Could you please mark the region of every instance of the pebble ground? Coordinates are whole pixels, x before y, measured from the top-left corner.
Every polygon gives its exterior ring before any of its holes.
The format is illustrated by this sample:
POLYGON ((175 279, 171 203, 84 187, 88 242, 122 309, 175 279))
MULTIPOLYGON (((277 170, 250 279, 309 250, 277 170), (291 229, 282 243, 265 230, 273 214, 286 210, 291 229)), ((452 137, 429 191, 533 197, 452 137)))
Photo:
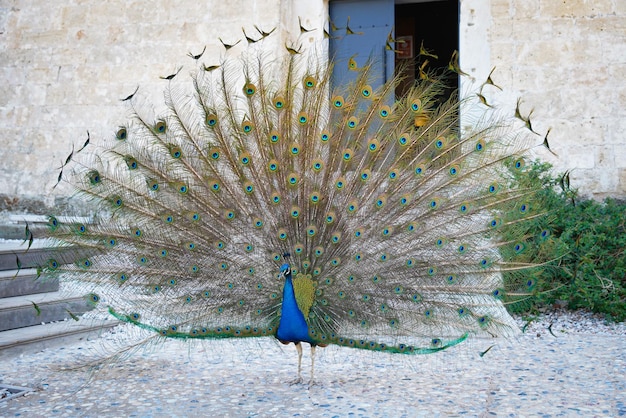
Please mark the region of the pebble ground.
POLYGON ((437 354, 422 356, 399 356, 333 347, 317 350, 315 383, 309 386, 310 357, 306 348, 303 363, 305 383, 291 384, 296 376, 297 362, 294 346, 282 346, 272 339, 210 341, 202 344, 169 341, 135 353, 124 359, 95 371, 64 369, 92 356, 106 342, 121 338, 131 331, 126 324, 102 336, 81 341, 63 348, 40 350, 10 358, 0 364, 0 383, 35 388, 32 393, 0 403, 0 417, 236 417, 240 416, 349 417, 435 417, 464 416, 555 417, 559 416, 608 417, 626 416, 626 328, 625 324, 607 325, 587 313, 546 315, 527 326, 524 334, 513 340, 474 340, 437 354))

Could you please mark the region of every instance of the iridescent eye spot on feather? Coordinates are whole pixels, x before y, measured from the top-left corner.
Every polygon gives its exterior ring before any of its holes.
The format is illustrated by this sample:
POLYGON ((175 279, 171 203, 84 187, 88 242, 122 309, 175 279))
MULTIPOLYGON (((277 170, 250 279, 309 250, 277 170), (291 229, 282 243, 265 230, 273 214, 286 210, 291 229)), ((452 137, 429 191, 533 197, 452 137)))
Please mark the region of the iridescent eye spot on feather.
POLYGON ((354 260, 357 262, 361 261, 362 257, 363 256, 359 253, 357 253, 356 255, 355 253, 354 260))
POLYGON ((357 201, 353 199, 348 204, 347 209, 348 213, 354 213, 358 211, 358 205, 357 201))
POLYGON ((137 228, 132 230, 132 233, 135 237, 140 238, 142 236, 142 232, 141 229, 137 228))
POLYGON ((339 232, 334 232, 331 236, 331 242, 334 244, 336 244, 340 242, 341 237, 341 233, 339 232))
POLYGON ((441 137, 438 137, 435 142, 435 146, 437 149, 441 149, 444 148, 446 143, 445 138, 441 137))
POLYGON ((410 195, 406 194, 402 196, 399 202, 401 206, 405 206, 409 204, 411 200, 410 197, 410 195))
POLYGON ((416 176, 422 176, 425 172, 425 166, 421 164, 420 164, 415 167, 414 172, 416 176))
POLYGON ((291 173, 288 177, 288 182, 290 186, 297 186, 297 185, 299 181, 299 176, 295 173, 291 173))
POLYGON ((83 259, 81 260, 80 260, 76 263, 80 268, 87 269, 91 267, 92 266, 92 262, 88 259, 83 259))
POLYGON ((340 263, 340 258, 337 257, 332 259, 330 264, 334 267, 338 266, 340 263))
POLYGON ((405 266, 408 268, 412 268, 414 266, 415 262, 413 259, 407 259, 405 263, 405 266))
POLYGON ((497 299, 502 299, 504 295, 504 291, 501 289, 494 289, 496 290, 492 291, 492 296, 497 299))
POLYGON ((279 110, 283 109, 285 105, 285 101, 283 97, 281 96, 276 96, 274 99, 273 104, 276 109, 279 110))
POLYGON ((280 135, 278 131, 272 130, 269 134, 269 141, 273 144, 274 144, 278 143, 280 139, 280 135))
POLYGON ((346 295, 344 291, 339 291, 337 294, 338 298, 340 299, 344 299, 346 295))
POLYGON ((353 151, 351 149, 347 148, 343 150, 342 155, 343 160, 347 162, 351 160, 353 155, 353 151))
POLYGON ((368 143, 368 149, 370 152, 374 152, 378 150, 380 146, 380 142, 377 139, 373 138, 368 143))
POLYGON ((335 183, 335 187, 339 190, 341 190, 344 188, 345 184, 345 180, 343 177, 339 177, 336 181, 335 183))
POLYGON ((301 125, 305 125, 308 121, 308 116, 306 112, 300 112, 297 117, 298 123, 301 125))
POLYGON ((185 248, 188 250, 192 251, 196 249, 196 244, 191 242, 189 242, 185 244, 185 248))
POLYGON ((368 302, 370 300, 370 296, 368 294, 364 294, 362 297, 362 300, 366 302, 368 302))
POLYGON ((525 203, 522 203, 519 208, 519 212, 522 214, 526 214, 530 209, 529 205, 525 203))
POLYGON ((235 218, 235 214, 234 211, 230 210, 225 210, 223 213, 225 219, 227 220, 231 220, 235 218))
POLYGON ((124 159, 126 163, 129 170, 133 170, 137 169, 139 165, 136 159, 131 156, 127 155, 129 156, 125 156, 124 159))
POLYGON ((96 304, 100 301, 100 297, 96 294, 94 293, 92 293, 88 295, 88 299, 90 303, 95 304, 96 304))
POLYGON ((377 209, 383 208, 386 204, 387 200, 387 196, 386 195, 382 195, 377 199, 375 204, 377 209))
POLYGON ((161 286, 157 285, 155 285, 151 288, 152 292, 153 293, 157 293, 161 291, 161 286))
POLYGON ((243 91, 245 95, 249 97, 253 96, 256 92, 256 90, 257 90, 255 85, 251 83, 246 83, 243 88, 243 91))
POLYGON ((318 257, 324 254, 324 248, 320 246, 316 246, 314 249, 314 254, 317 258, 318 257))
POLYGON ((307 231, 307 236, 311 237, 315 236, 317 232, 317 228, 313 225, 311 225, 307 228, 306 233, 307 231))
POLYGON ((254 190, 254 186, 250 181, 246 181, 243 186, 244 188, 244 192, 247 194, 252 194, 254 190))
POLYGON ((59 223, 56 217, 52 216, 51 215, 48 219, 47 224, 48 228, 53 231, 57 229, 59 225, 59 223))
POLYGON ((91 184, 94 185, 98 184, 101 182, 101 178, 99 172, 96 170, 92 170, 88 172, 87 176, 91 184))
POLYGON ((540 234, 540 238, 543 240, 547 239, 550 235, 550 231, 548 230, 543 230, 540 234))
POLYGON ((274 160, 270 160, 268 163, 268 170, 272 173, 276 172, 278 169, 278 161, 274 160))
POLYGON ((174 146, 176 147, 172 147, 170 151, 170 155, 175 159, 180 159, 182 156, 182 150, 179 148, 181 147, 174 146))
POLYGON ((322 142, 326 142, 330 139, 331 135, 330 135, 329 131, 325 130, 323 130, 320 135, 320 139, 322 142))
POLYGON ((299 154, 300 152, 300 148, 297 144, 293 144, 290 151, 293 156, 295 156, 299 154))
MULTIPOLYGON (((222 270, 227 270, 229 266, 228 265, 226 262, 223 262, 219 264, 219 268, 222 270)), ((234 287, 233 283, 228 283, 227 287, 230 289, 232 289, 234 287)))
POLYGON ((284 228, 280 228, 278 231, 278 238, 281 240, 285 240, 287 237, 287 232, 284 228))
POLYGON ((513 248, 515 253, 518 254, 522 253, 525 249, 526 248, 524 244, 522 243, 516 243, 513 248))
POLYGON ((111 202, 114 207, 119 208, 123 206, 123 201, 121 197, 119 196, 112 196, 110 199, 111 202))
POLYGON ((381 233, 383 237, 388 237, 390 236, 392 232, 392 228, 390 227, 384 227, 381 233))
POLYGON ((205 122, 207 126, 212 128, 216 126, 218 121, 217 116, 218 115, 214 114, 210 113, 212 114, 208 114, 205 119, 205 122))
POLYGON ((388 255, 385 253, 384 253, 379 256, 379 261, 384 262, 388 260, 388 255))
POLYGON ((432 209, 437 209, 439 206, 439 199, 435 198, 429 202, 429 208, 432 209))
POLYGON ((421 100, 419 99, 414 99, 410 104, 410 110, 416 113, 420 111, 422 107, 421 100))
POLYGON ((414 222, 410 222, 407 226, 407 231, 409 232, 413 232, 417 230, 418 224, 414 222))
POLYGON ((458 165, 452 165, 449 169, 449 174, 452 176, 456 176, 459 172, 460 169, 458 165))
POLYGON ((127 138, 127 129, 124 127, 120 127, 118 131, 116 133, 116 139, 119 140, 126 140, 127 138))
POLYGON ((312 167, 313 171, 317 173, 321 171, 322 170, 324 166, 323 161, 319 159, 316 159, 312 161, 312 167))
POLYGON ((486 316, 482 316, 477 319, 478 322, 481 327, 485 327, 489 325, 490 320, 488 316, 484 315, 486 316))
POLYGON ((321 196, 319 192, 312 192, 310 195, 310 199, 311 203, 315 204, 319 202, 321 200, 321 196))
POLYGON ((253 220, 253 224, 255 228, 262 228, 264 225, 264 221, 260 218, 256 218, 253 220))
POLYGON ((388 174, 389 181, 390 180, 394 180, 398 178, 399 174, 399 172, 395 169, 391 169, 388 174))
POLYGON ((253 245, 249 243, 247 243, 246 245, 245 243, 244 250, 247 254, 248 253, 252 252, 254 249, 253 245))
POLYGON ((293 218, 297 218, 299 217, 301 212, 299 207, 296 206, 292 206, 291 211, 291 217, 293 218))
POLYGON ((317 80, 312 76, 308 76, 304 78, 303 83, 305 89, 310 90, 315 88, 317 84, 317 80))
POLYGON ((400 146, 406 146, 409 142, 409 135, 405 133, 403 133, 398 137, 397 141, 400 146))
POLYGON ((246 152, 242 152, 244 153, 241 153, 239 160, 242 165, 247 166, 249 163, 250 165, 251 158, 250 154, 246 152))
POLYGON ((522 158, 518 158, 520 159, 515 160, 513 164, 513 166, 515 169, 520 170, 525 167, 525 160, 522 158))
POLYGON ((362 97, 367 99, 371 98, 372 92, 373 90, 371 86, 370 85, 366 85, 361 89, 361 93, 362 97))
POLYGON ((485 150, 486 144, 484 140, 485 139, 479 139, 475 145, 475 148, 474 148, 476 152, 481 152, 485 150))
POLYGON ((272 203, 275 204, 276 204, 280 203, 281 199, 281 195, 276 192, 273 192, 270 198, 272 203))
POLYGON ((155 131, 158 133, 164 133, 166 130, 166 126, 167 128, 166 122, 162 120, 159 120, 155 125, 155 131))
POLYGON ((424 316, 427 318, 432 318, 433 314, 433 313, 430 309, 424 311, 424 316))
POLYGON ((418 303, 422 301, 423 299, 423 298, 420 294, 416 293, 411 295, 411 300, 414 302, 418 303))
POLYGON ((479 261, 479 263, 480 267, 485 268, 487 268, 491 266, 492 265, 492 261, 490 259, 484 258, 479 261))
POLYGON ((247 133, 245 134, 252 132, 254 128, 254 124, 250 121, 246 120, 244 120, 241 125, 241 127, 244 133, 247 133))
POLYGON ((490 227, 495 229, 502 225, 502 220, 499 218, 495 218, 491 220, 489 224, 490 227))
POLYGON ((457 283, 457 279, 456 275, 448 275, 446 278, 447 283, 450 284, 455 284, 457 283))
POLYGON ((335 109, 339 109, 343 108, 344 101, 343 97, 339 96, 334 96, 331 100, 332 104, 335 109))
POLYGON ((303 253, 304 249, 304 245, 300 243, 297 243, 294 247, 294 251, 296 254, 300 254, 303 253))
POLYGON ((361 171, 360 175, 360 179, 365 182, 366 181, 368 180, 371 174, 371 170, 367 169, 365 169, 361 171))
POLYGON ((216 192, 220 191, 221 186, 219 182, 215 180, 211 180, 209 181, 209 185, 210 189, 214 192, 216 192))
POLYGON ((178 186, 178 192, 182 194, 186 194, 188 192, 188 188, 187 185, 183 184, 182 184, 178 186))
POLYGON ((347 127, 350 129, 355 129, 358 125, 358 118, 357 118, 353 116, 349 118, 347 122, 347 127))
POLYGON ((499 183, 495 182, 493 183, 491 183, 488 187, 488 191, 490 194, 494 194, 498 192, 500 190, 500 186, 499 183))
POLYGON ((378 114, 380 118, 384 119, 388 118, 391 113, 391 108, 387 105, 383 105, 379 110, 378 114))
POLYGON ((468 246, 465 244, 461 244, 460 246, 459 244, 458 251, 461 255, 462 254, 466 253, 468 249, 468 246))
POLYGON ((167 257, 168 253, 169 252, 165 249, 163 249, 159 251, 159 256, 165 258, 163 257, 167 257))

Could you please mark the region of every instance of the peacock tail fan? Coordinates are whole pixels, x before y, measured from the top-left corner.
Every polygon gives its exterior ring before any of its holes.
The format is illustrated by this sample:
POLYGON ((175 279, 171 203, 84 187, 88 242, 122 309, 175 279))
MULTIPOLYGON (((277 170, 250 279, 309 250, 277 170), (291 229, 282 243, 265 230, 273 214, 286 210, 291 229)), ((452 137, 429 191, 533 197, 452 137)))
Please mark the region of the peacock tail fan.
POLYGON ((250 46, 242 58, 227 58, 219 67, 194 71, 187 91, 175 80, 170 80, 165 95, 166 113, 154 116, 129 99, 132 118, 118 127, 103 148, 74 164, 70 183, 97 208, 97 222, 81 223, 51 217, 46 230, 38 233, 56 239, 57 245, 80 248, 83 256, 74 261, 48 259, 40 267, 47 274, 61 274, 66 281, 91 285, 90 301, 106 305, 110 315, 166 338, 199 339, 275 336, 282 314, 284 280, 278 272, 288 252, 296 301, 307 322, 310 342, 407 354, 437 352, 473 336, 512 336, 519 330, 501 302, 508 292, 524 294, 532 279, 525 272, 534 265, 520 256, 540 239, 527 233, 526 223, 543 216, 531 206, 535 189, 511 186, 510 171, 524 169, 524 155, 531 144, 521 131, 498 119, 486 119, 469 130, 460 128, 459 111, 462 101, 455 97, 441 104, 442 83, 436 76, 419 80, 401 97, 393 99, 399 76, 373 89, 371 63, 354 69, 354 81, 347 85, 331 85, 332 65, 351 64, 329 61, 323 47, 284 52, 283 60, 267 54, 261 42, 250 46), (503 273, 511 280, 504 284, 503 273))

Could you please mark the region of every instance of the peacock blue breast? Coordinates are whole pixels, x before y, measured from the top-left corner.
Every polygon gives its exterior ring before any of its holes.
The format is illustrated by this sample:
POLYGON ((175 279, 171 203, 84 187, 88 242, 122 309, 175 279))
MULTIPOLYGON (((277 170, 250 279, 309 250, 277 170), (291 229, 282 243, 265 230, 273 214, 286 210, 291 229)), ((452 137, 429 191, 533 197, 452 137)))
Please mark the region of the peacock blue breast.
POLYGON ((314 343, 309 334, 309 328, 304 316, 297 303, 289 264, 282 264, 280 271, 285 279, 281 309, 282 313, 276 334, 276 338, 282 342, 303 342, 314 343))

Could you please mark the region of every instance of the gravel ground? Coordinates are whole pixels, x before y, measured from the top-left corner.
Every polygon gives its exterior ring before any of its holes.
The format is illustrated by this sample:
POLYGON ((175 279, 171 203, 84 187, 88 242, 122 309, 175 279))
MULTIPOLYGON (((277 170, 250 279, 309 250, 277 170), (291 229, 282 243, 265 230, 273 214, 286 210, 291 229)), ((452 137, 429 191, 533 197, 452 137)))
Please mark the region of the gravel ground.
MULTIPOLYGON (((275 416, 433 417, 442 416, 626 416, 626 324, 607 324, 589 313, 547 313, 528 325, 524 334, 513 340, 473 340, 435 355, 409 357, 332 347, 317 350, 315 384, 289 384, 295 377, 297 361, 293 346, 282 346, 272 339, 210 341, 202 344, 168 341, 95 372, 62 369, 102 347, 103 341, 113 341, 130 333, 127 324, 99 337, 81 341, 64 348, 41 350, 12 358, 0 364, 0 383, 35 388, 34 392, 0 403, 0 417, 102 417, 275 416)), ((302 375, 308 380, 310 373, 310 357, 306 348, 302 375)))

